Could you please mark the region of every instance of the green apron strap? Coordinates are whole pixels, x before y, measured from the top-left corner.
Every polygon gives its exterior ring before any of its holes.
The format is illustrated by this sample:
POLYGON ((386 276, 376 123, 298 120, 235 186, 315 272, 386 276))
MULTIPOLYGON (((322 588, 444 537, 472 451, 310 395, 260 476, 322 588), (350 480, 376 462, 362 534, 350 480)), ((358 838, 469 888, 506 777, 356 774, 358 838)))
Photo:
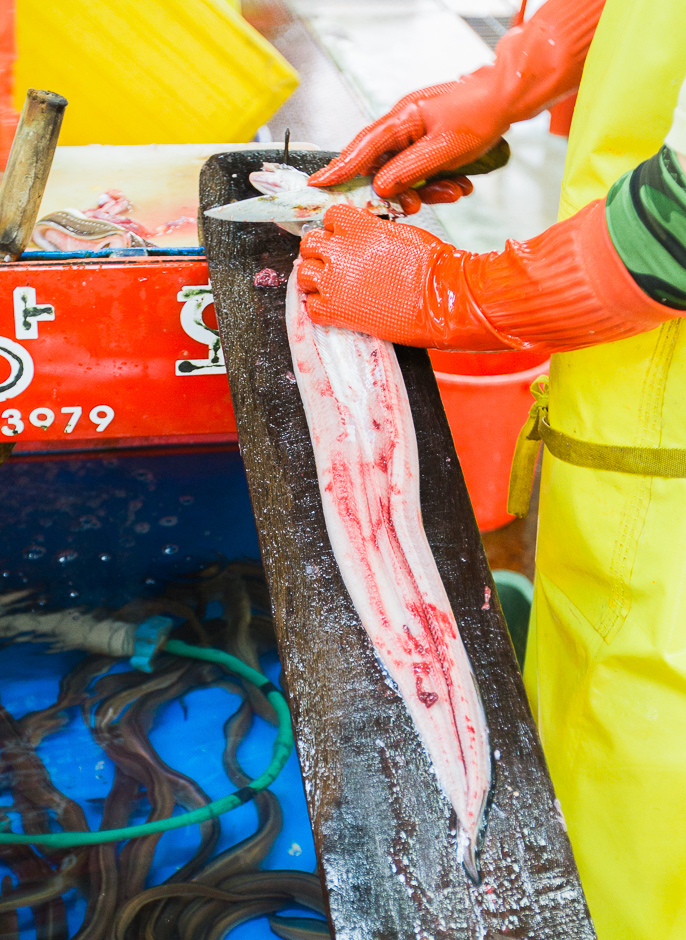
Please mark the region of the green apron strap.
POLYGON ((528 514, 533 478, 541 442, 540 426, 541 414, 548 412, 548 376, 539 376, 531 385, 531 391, 535 400, 530 410, 528 419, 518 436, 511 471, 507 508, 509 513, 522 517, 528 514))

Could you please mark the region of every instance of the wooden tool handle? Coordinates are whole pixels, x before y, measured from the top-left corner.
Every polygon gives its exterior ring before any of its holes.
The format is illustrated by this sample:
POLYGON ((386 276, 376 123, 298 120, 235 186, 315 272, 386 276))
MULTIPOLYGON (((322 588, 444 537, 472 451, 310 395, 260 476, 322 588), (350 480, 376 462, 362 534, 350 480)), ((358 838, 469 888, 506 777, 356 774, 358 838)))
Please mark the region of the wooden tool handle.
POLYGON ((67 100, 59 94, 29 88, 14 139, 7 166, 0 188, 0 260, 13 261, 19 258, 29 241, 35 224, 56 148, 67 100))

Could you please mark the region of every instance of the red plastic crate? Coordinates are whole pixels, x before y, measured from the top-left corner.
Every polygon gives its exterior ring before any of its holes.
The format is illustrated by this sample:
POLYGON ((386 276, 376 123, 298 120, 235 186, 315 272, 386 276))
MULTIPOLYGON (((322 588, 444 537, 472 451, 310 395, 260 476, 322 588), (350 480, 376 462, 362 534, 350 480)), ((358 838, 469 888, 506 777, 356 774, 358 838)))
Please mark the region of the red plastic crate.
POLYGON ((214 311, 206 261, 199 257, 136 257, 77 260, 32 260, 0 265, 0 440, 15 441, 18 451, 103 447, 140 444, 225 441, 236 439, 236 429, 214 311))

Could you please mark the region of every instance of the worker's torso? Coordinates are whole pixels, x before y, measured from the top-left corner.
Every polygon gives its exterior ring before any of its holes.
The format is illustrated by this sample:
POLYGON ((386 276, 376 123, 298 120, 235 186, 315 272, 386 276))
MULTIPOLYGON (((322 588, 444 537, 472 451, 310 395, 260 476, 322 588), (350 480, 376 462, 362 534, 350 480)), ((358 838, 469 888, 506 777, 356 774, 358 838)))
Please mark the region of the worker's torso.
MULTIPOLYGON (((684 940, 686 936, 686 587, 686 479, 662 479, 574 467, 545 453, 542 477, 535 602, 524 676, 600 940, 684 940)), ((561 207, 563 218, 606 193, 614 180, 659 150, 668 129, 686 68, 686 3, 682 0, 608 0, 589 55, 573 123, 561 207)), ((677 319, 643 336, 552 357, 549 424, 581 440, 624 445, 686 448, 686 323, 677 319)))
MULTIPOLYGON (((604 197, 617 178, 658 151, 670 126, 679 90, 686 73, 686 2, 679 0, 608 0, 587 61, 572 128, 559 215, 566 217, 595 199, 604 197)), ((651 447, 686 447, 686 330, 678 319, 654 331, 630 339, 554 356, 551 365, 550 422, 552 426, 579 439, 603 443, 651 447)), ((614 480, 612 473, 592 473, 598 531, 594 537, 595 559, 601 579, 594 581, 588 566, 588 547, 584 538, 579 543, 571 588, 577 595, 578 579, 588 583, 583 613, 603 637, 612 637, 631 606, 630 589, 608 582, 605 574, 611 570, 623 583, 632 575, 637 539, 641 533, 641 516, 650 500, 686 497, 686 481, 658 481, 648 477, 614 480)), ((573 467, 562 468, 556 460, 554 472, 590 484, 589 473, 573 467)), ((549 547, 544 527, 539 564, 545 567, 549 547)), ((569 513, 576 514, 579 507, 567 507, 569 513)))

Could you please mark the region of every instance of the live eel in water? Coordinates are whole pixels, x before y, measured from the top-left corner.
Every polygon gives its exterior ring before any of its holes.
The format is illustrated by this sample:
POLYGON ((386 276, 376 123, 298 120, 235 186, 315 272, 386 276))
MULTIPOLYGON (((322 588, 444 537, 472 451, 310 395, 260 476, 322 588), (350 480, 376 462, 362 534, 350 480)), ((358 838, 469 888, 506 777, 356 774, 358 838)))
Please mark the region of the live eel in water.
POLYGON ((311 918, 287 917, 273 915, 268 917, 269 924, 272 931, 283 940, 330 940, 331 935, 327 922, 311 918))
MULTIPOLYGON (((256 869, 270 851, 282 827, 282 812, 277 798, 270 791, 261 791, 253 800, 258 818, 258 827, 255 833, 221 853, 193 877, 194 882, 218 886, 224 889, 228 879, 245 870, 256 869)), ((252 710, 250 702, 246 700, 226 723, 224 728, 226 743, 223 761, 227 775, 237 787, 246 786, 251 780, 241 768, 236 756, 237 747, 247 734, 252 722, 252 710)), ((220 913, 222 909, 193 901, 178 919, 180 936, 191 936, 207 918, 220 913)))
MULTIPOLYGON (((258 831, 208 862, 219 826, 215 819, 201 827, 201 845, 192 858, 162 886, 139 893, 128 902, 122 900, 140 890, 155 853, 156 838, 130 841, 119 855, 116 843, 107 843, 76 853, 53 853, 60 861, 55 870, 29 846, 4 846, 0 852, 20 882, 15 889, 7 880, 0 898, 0 920, 5 916, 10 931, 16 920, 12 911, 19 906, 32 906, 40 940, 67 940, 65 909, 61 896, 79 882, 88 895, 87 915, 73 940, 111 940, 115 923, 118 935, 144 940, 162 940, 162 936, 187 936, 189 928, 194 940, 229 929, 265 911, 276 912, 296 901, 317 911, 324 909, 319 879, 306 873, 256 871, 281 829, 281 809, 274 795, 266 790, 255 797, 258 831), (197 899, 201 902, 195 916, 181 926, 178 914, 197 899), (174 925, 165 923, 163 915, 177 904, 174 925), (82 879, 84 862, 89 878, 82 879)), ((65 725, 65 710, 80 705, 85 723, 116 763, 114 783, 104 805, 101 829, 125 826, 141 792, 148 792, 152 818, 169 811, 170 801, 192 810, 209 801, 194 781, 164 764, 146 737, 156 712, 165 703, 203 685, 222 686, 245 700, 225 726, 226 744, 224 763, 227 774, 237 787, 249 782, 237 759, 237 748, 250 729, 255 708, 242 687, 213 664, 168 660, 153 676, 134 671, 102 675, 115 662, 109 657, 89 656, 63 677, 55 704, 15 720, 7 713, 0 713, 6 767, 14 769, 15 807, 37 832, 49 827, 49 812, 54 811, 64 827, 85 828, 79 808, 55 789, 33 747, 65 725)), ((199 579, 202 597, 191 597, 198 584, 179 585, 179 597, 160 600, 160 604, 185 607, 186 627, 192 638, 218 643, 257 661, 259 640, 271 640, 268 594, 255 566, 219 564, 210 577, 199 579), (223 617, 204 620, 206 602, 219 600, 224 604, 223 617), (248 580, 248 594, 236 581, 248 580), (252 634, 258 620, 258 636, 252 634)), ((295 923, 283 929, 299 931, 295 923)), ((311 921, 319 931, 323 922, 311 921)))
POLYGON ((87 657, 69 673, 63 676, 59 684, 59 693, 56 702, 46 708, 36 711, 28 712, 17 721, 17 725, 24 739, 35 748, 46 736, 62 729, 68 720, 66 713, 67 709, 82 704, 86 697, 86 690, 93 680, 107 672, 116 661, 114 658, 101 655, 92 655, 87 657))
MULTIPOLYGON (((223 912, 211 925, 204 935, 205 940, 221 940, 232 929, 249 920, 264 914, 272 914, 287 906, 289 902, 305 906, 320 913, 325 913, 320 883, 317 876, 304 872, 271 870, 236 876, 223 884, 225 890, 242 894, 244 899, 241 904, 235 905, 223 912)), ((191 940, 190 935, 182 933, 182 940, 191 940)))
MULTIPOLYGON (((188 811, 200 809, 210 802, 210 798, 191 778, 171 768, 160 758, 147 737, 156 712, 165 703, 195 689, 213 683, 219 670, 210 663, 191 664, 179 680, 168 687, 140 698, 128 710, 120 720, 117 726, 124 742, 135 742, 135 750, 138 755, 144 756, 151 770, 160 775, 171 789, 175 803, 188 811)), ((197 852, 172 876, 171 881, 182 881, 194 874, 213 853, 220 831, 219 819, 211 819, 200 824, 201 841, 197 852)), ((125 859, 123 850, 120 862, 123 877, 129 872, 136 873, 135 880, 138 891, 143 891, 144 881, 140 879, 139 864, 134 853, 135 847, 143 840, 131 840, 132 851, 125 859)), ((129 896, 137 891, 131 890, 129 896)))
MULTIPOLYGON (((84 921, 73 940, 109 940, 117 907, 118 887, 119 878, 117 865, 118 847, 116 843, 107 842, 93 847, 89 855, 89 871, 91 878, 89 896, 84 921)), ((123 827, 128 823, 132 804, 139 792, 140 786, 139 782, 116 767, 112 787, 105 801, 100 830, 123 827)))
MULTIPOLYGON (((297 263, 289 280, 286 302, 286 323, 294 370, 310 431, 327 530, 340 573, 374 650, 401 695, 435 769, 440 786, 453 807, 461 829, 457 852, 472 880, 478 882, 477 848, 491 782, 491 761, 487 723, 477 684, 423 527, 420 504, 417 444, 408 398, 393 346, 382 340, 351 331, 314 324, 307 314, 305 296, 297 285, 297 263)), ((267 163, 262 172, 249 175, 252 185, 269 195, 298 189, 304 173, 267 163)), ((318 202, 358 202, 372 181, 359 179, 320 198, 318 202)), ((221 219, 221 208, 207 213, 221 219)), ((374 204, 376 214, 384 209, 374 204)))
MULTIPOLYGON (((13 910, 0 915, 0 937, 4 940, 19 940, 19 925, 17 912, 13 910)), ((11 876, 7 875, 2 878, 0 890, 0 897, 7 895, 13 888, 11 876)))
MULTIPOLYGON (((36 895, 32 901, 24 899, 24 903, 31 907, 36 933, 36 940, 67 940, 67 924, 65 907, 61 897, 56 897, 46 901, 43 895, 43 882, 52 876, 53 871, 47 861, 35 852, 31 846, 23 845, 2 845, 0 849, 0 858, 6 866, 12 870, 21 887, 33 886, 36 895)), ((0 829, 10 829, 7 817, 0 815, 0 829)), ((9 890, 5 894, 5 886, 3 886, 3 901, 10 894, 9 890)), ((8 911, 4 917, 12 913, 8 911)))

